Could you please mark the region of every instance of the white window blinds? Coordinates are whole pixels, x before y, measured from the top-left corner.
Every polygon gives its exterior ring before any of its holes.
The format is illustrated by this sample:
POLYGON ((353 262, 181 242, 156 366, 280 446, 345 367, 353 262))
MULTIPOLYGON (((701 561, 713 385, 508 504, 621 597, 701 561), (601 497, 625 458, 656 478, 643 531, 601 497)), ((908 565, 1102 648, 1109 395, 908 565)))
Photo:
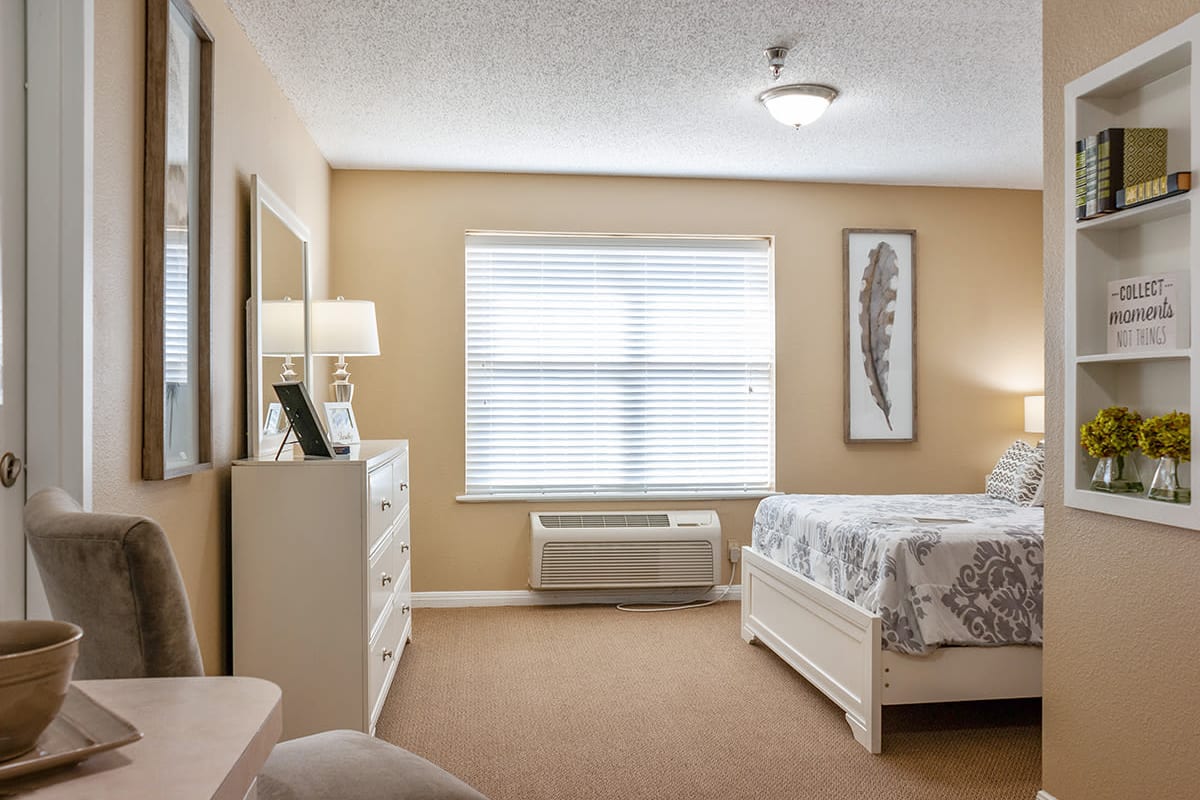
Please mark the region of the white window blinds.
POLYGON ((164 383, 186 385, 189 378, 189 268, 188 229, 166 227, 164 243, 164 383))
POLYGON ((768 491, 773 488, 774 320, 769 241, 761 238, 705 239, 469 234, 466 240, 466 491, 468 496, 595 496, 731 494, 768 491))

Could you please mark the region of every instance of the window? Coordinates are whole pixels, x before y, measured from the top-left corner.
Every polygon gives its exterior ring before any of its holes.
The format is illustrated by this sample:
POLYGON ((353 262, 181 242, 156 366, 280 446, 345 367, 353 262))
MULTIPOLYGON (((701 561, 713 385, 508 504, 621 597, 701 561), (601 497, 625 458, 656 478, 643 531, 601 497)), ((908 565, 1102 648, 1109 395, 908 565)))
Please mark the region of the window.
POLYGON ((468 498, 713 495, 757 494, 773 489, 773 413, 774 329, 770 242, 762 238, 706 238, 468 234, 466 242, 466 491, 468 498))
POLYGON ((178 228, 167 226, 164 239, 164 384, 187 385, 189 376, 189 334, 188 307, 189 289, 188 232, 186 228, 178 228))

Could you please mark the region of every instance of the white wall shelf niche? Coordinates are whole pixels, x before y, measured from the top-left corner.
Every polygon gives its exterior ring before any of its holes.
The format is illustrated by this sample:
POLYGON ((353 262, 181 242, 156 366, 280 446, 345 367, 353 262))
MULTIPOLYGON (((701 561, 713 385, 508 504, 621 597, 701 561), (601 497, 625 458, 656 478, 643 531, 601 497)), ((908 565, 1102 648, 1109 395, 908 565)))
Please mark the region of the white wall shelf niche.
POLYGON ((1139 226, 1152 222, 1178 216, 1187 216, 1190 212, 1190 192, 1128 209, 1078 222, 1075 229, 1082 231, 1091 230, 1116 230, 1139 226))
MULTIPOLYGON (((1200 38, 1200 14, 1066 85, 1065 89, 1064 154, 1065 215, 1064 358, 1064 504, 1071 507, 1191 529, 1200 529, 1200 499, 1187 504, 1163 503, 1141 495, 1100 493, 1089 488, 1095 462, 1079 445, 1079 428, 1102 408, 1114 405, 1127 406, 1148 417, 1174 410, 1200 413, 1200 358, 1193 333, 1171 350, 1107 353, 1107 291, 1109 281, 1164 272, 1187 273, 1188 283, 1182 297, 1193 329, 1200 316, 1200 205, 1184 194, 1082 222, 1075 221, 1075 141, 1109 127, 1164 127, 1168 129, 1167 172, 1191 172, 1193 153, 1200 153, 1199 78, 1192 55, 1200 38)), ((1148 489, 1156 463, 1137 451, 1131 456, 1137 464, 1148 489)), ((1191 487, 1191 463, 1181 465, 1180 478, 1191 487)))
POLYGON ((1176 349, 1166 351, 1106 353, 1091 355, 1082 355, 1076 358, 1076 364, 1138 362, 1164 360, 1184 360, 1190 358, 1190 350, 1176 349))

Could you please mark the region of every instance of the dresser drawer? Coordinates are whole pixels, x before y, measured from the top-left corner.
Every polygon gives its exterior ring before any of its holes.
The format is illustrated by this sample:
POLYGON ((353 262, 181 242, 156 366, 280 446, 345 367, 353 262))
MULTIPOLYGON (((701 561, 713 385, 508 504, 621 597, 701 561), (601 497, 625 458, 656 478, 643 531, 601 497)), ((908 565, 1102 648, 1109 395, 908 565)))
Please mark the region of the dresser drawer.
POLYGON ((388 677, 400 655, 408 614, 400 614, 400 607, 385 609, 386 618, 380 630, 369 646, 367 675, 368 679, 368 703, 370 726, 372 730, 384 700, 383 689, 388 677))
POLYGON ((394 500, 394 489, 392 475, 392 463, 387 463, 368 472, 368 492, 369 538, 368 551, 373 550, 381 538, 391 526, 402 508, 394 500))
POLYGON ((368 636, 372 637, 377 633, 384 611, 393 601, 402 566, 398 563, 399 543, 390 531, 383 539, 370 560, 367 574, 368 636))
POLYGON ((406 450, 392 462, 393 497, 397 509, 403 509, 409 505, 409 457, 406 450))
POLYGON ((405 566, 409 563, 411 556, 411 548, 410 533, 411 521, 409 515, 404 514, 394 530, 393 539, 394 539, 395 559, 394 564, 397 576, 403 572, 405 566))
POLYGON ((402 618, 403 624, 407 626, 411 617, 412 613, 411 569, 405 569, 401 571, 400 585, 395 593, 394 598, 395 613, 398 613, 402 618))

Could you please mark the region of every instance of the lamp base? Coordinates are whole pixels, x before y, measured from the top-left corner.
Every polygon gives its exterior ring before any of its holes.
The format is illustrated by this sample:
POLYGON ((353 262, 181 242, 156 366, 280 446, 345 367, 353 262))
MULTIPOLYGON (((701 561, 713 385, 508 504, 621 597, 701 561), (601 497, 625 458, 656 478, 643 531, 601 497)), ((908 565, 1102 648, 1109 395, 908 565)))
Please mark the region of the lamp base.
POLYGON ((331 384, 331 392, 335 402, 340 402, 351 403, 354 390, 354 385, 348 381, 336 381, 331 384))
POLYGON ((334 380, 331 386, 332 393, 335 402, 343 402, 347 403, 351 402, 354 388, 349 380, 350 374, 347 368, 347 363, 344 355, 340 355, 335 366, 336 368, 333 374, 334 380))
POLYGON ((297 378, 297 374, 293 367, 294 365, 291 354, 284 358, 282 366, 282 370, 280 374, 280 379, 285 382, 294 382, 297 378))

